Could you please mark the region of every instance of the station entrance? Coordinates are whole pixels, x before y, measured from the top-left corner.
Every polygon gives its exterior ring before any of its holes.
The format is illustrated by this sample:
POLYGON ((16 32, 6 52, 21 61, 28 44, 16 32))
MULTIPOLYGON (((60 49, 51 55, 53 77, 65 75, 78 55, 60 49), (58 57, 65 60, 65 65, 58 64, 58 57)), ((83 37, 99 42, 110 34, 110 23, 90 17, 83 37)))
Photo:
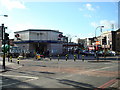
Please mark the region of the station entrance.
POLYGON ((44 54, 47 50, 47 43, 35 43, 35 49, 36 53, 44 54))

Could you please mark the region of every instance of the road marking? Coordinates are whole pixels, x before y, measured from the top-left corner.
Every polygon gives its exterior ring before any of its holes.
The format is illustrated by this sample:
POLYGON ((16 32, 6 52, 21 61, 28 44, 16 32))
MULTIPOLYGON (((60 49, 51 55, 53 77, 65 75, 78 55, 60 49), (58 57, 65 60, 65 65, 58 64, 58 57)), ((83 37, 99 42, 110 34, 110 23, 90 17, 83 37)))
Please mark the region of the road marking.
MULTIPOLYGON (((18 77, 27 78, 31 78, 31 79, 23 81, 21 82, 28 82, 34 80, 39 79, 39 77, 35 77, 27 76, 22 76, 10 75, 6 75, 0 74, 0 76, 4 76, 13 77, 18 77)), ((13 83, 5 85, 0 86, 0 87, 13 85, 15 84, 22 83, 20 82, 15 82, 17 83, 13 83)))
POLYGON ((29 78, 38 79, 38 77, 34 77, 28 76, 22 76, 10 75, 6 75, 0 74, 0 76, 4 76, 13 77, 20 77, 29 78))
POLYGON ((37 80, 35 79, 31 79, 27 80, 20 82, 13 83, 5 85, 0 86, 0 87, 13 85, 16 84, 20 83, 27 82, 34 80, 37 80))
POLYGON ((99 69, 95 69, 86 71, 83 72, 86 72, 97 71, 99 70, 111 68, 116 66, 112 66, 110 67, 104 67, 99 69))
MULTIPOLYGON (((116 66, 112 66, 108 67, 104 67, 99 69, 95 69, 84 71, 83 71, 79 73, 80 75, 86 73, 94 71, 96 71, 109 68, 115 67, 116 66)), ((79 74, 70 74, 72 75, 67 75, 61 78, 71 77, 79 74)), ((96 76, 99 77, 101 76, 96 76)), ((58 79, 57 77, 56 79, 58 79)), ((90 76, 90 75, 89 74, 89 76, 90 76)))
POLYGON ((104 84, 98 87, 99 88, 107 88, 108 87, 117 81, 116 79, 113 79, 104 84))

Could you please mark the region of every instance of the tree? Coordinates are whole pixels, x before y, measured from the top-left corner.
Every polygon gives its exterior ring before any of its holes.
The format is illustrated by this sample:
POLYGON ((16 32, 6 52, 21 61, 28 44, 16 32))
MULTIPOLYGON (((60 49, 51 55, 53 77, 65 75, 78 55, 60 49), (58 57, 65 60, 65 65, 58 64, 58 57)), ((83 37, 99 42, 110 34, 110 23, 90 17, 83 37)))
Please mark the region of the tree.
POLYGON ((78 45, 81 41, 80 38, 78 38, 77 41, 78 45))

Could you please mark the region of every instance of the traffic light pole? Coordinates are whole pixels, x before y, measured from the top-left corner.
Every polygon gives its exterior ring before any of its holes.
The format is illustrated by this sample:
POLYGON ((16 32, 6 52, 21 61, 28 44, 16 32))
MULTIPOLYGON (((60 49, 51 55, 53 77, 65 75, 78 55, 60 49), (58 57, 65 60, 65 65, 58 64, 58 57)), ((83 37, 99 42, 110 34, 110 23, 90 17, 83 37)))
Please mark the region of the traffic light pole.
POLYGON ((3 23, 2 26, 2 41, 4 45, 4 49, 3 56, 3 68, 5 71, 5 28, 3 23))

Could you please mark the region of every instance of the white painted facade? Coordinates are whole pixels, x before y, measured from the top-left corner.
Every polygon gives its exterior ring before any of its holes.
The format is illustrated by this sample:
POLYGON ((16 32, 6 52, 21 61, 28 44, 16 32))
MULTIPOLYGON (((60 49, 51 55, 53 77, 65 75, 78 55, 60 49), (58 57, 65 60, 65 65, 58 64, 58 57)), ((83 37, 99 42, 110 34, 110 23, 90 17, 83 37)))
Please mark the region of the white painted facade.
POLYGON ((33 29, 29 29, 27 30, 20 31, 16 32, 13 32, 16 34, 14 35, 19 34, 19 36, 17 39, 16 37, 14 38, 16 45, 20 47, 22 49, 27 50, 31 52, 35 52, 40 51, 37 49, 41 49, 43 51, 41 52, 49 50, 50 54, 61 54, 63 49, 63 41, 62 37, 61 40, 58 40, 58 38, 59 34, 63 33, 58 31, 53 30, 49 30, 33 29))

